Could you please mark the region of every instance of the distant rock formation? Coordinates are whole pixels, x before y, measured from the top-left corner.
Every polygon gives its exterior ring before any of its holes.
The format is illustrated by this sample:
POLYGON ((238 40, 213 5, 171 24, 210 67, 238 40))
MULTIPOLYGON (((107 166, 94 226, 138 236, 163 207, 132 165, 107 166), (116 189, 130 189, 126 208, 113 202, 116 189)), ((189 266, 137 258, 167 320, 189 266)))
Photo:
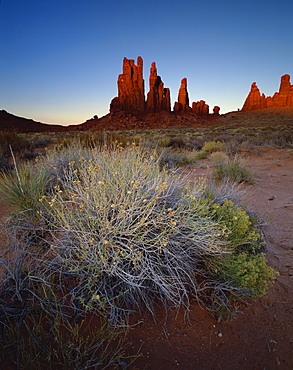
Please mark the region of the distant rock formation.
POLYGON ((220 107, 218 106, 214 106, 213 111, 213 115, 217 116, 217 115, 221 114, 218 112, 220 111, 220 107))
POLYGON ((137 59, 137 65, 134 64, 134 60, 125 58, 123 60, 123 73, 119 75, 117 83, 118 85, 118 97, 113 99, 110 105, 110 111, 122 111, 137 114, 145 112, 145 99, 144 90, 143 67, 143 61, 140 55, 137 59))
POLYGON ((200 101, 192 103, 192 111, 197 115, 203 117, 207 117, 209 114, 209 107, 204 100, 200 100, 200 101))
POLYGON ((287 107, 293 107, 293 86, 290 82, 290 75, 286 74, 281 77, 279 92, 276 92, 272 97, 270 96, 266 97, 265 94, 261 93, 255 82, 252 83, 250 91, 246 99, 242 108, 242 111, 249 111, 268 108, 287 107))
POLYGON ((178 93, 178 100, 174 105, 174 111, 175 113, 182 112, 188 112, 190 111, 189 102, 189 98, 187 88, 187 78, 183 78, 181 81, 181 84, 178 93))
MULTIPOLYGON (((143 61, 141 57, 137 57, 137 65, 135 65, 134 60, 125 58, 123 60, 123 73, 119 75, 117 83, 118 85, 118 97, 113 98, 110 105, 110 113, 112 117, 124 119, 125 114, 132 115, 135 117, 141 117, 147 114, 156 114, 162 112, 173 113, 176 115, 184 115, 188 114, 200 118, 207 118, 209 115, 209 107, 203 100, 193 103, 191 108, 189 105, 189 97, 187 89, 187 78, 183 78, 178 92, 178 101, 175 102, 173 112, 171 110, 170 90, 165 88, 161 78, 157 73, 156 62, 151 63, 149 82, 149 91, 145 100, 144 90, 143 67, 143 61)), ((215 107, 213 116, 219 115, 219 107, 215 107)))
POLYGON ((150 70, 149 85, 149 91, 147 95, 146 108, 146 113, 154 113, 162 111, 172 112, 171 111, 170 90, 168 88, 164 88, 164 84, 161 79, 157 74, 156 62, 152 62, 150 70))

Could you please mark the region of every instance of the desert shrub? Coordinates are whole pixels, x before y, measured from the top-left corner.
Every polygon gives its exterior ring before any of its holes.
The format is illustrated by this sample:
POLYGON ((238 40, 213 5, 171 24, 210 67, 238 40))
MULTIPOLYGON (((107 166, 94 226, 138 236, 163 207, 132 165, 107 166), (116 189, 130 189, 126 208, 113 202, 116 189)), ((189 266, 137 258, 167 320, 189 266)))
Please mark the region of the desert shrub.
POLYGON ((293 140, 293 133, 290 131, 283 131, 280 129, 276 132, 274 127, 270 129, 266 128, 263 132, 258 132, 254 137, 249 140, 250 145, 263 146, 271 146, 286 149, 288 149, 292 148, 293 140))
POLYGON ((241 145, 245 139, 246 138, 242 135, 241 137, 237 136, 232 138, 224 144, 226 144, 225 152, 231 157, 232 157, 238 154, 241 145))
POLYGON ((44 195, 49 182, 48 173, 44 168, 28 163, 27 164, 23 164, 12 172, 2 171, 0 174, 0 201, 4 202, 16 207, 20 212, 26 212, 32 217, 37 217, 37 211, 39 208, 39 198, 44 195))
POLYGON ((224 144, 220 142, 205 142, 205 143, 202 147, 202 149, 193 156, 193 160, 191 161, 195 162, 194 161, 208 158, 210 154, 214 152, 218 152, 222 151, 225 147, 225 144, 224 144))
POLYGON ((168 138, 161 138, 157 141, 157 145, 162 148, 166 148, 168 147, 170 143, 170 139, 168 138))
POLYGON ((240 162, 237 158, 234 158, 225 163, 221 165, 217 166, 218 167, 214 170, 213 175, 215 178, 220 179, 224 181, 228 181, 231 180, 237 182, 246 182, 250 184, 254 184, 255 180, 253 175, 250 170, 246 168, 244 164, 240 162))
POLYGON ((193 162, 195 162, 195 161, 208 158, 209 154, 206 152, 202 150, 198 152, 193 156, 193 162))
POLYGON ((225 144, 219 141, 210 141, 212 142, 207 142, 203 145, 202 150, 203 151, 209 154, 214 153, 212 152, 216 152, 223 151, 225 148, 225 144))
POLYGON ((0 165, 3 164, 0 168, 9 169, 11 168, 10 164, 11 160, 11 150, 14 154, 17 158, 24 159, 29 159, 33 157, 35 158, 35 154, 33 152, 33 148, 31 142, 26 138, 24 134, 20 134, 15 132, 0 132, 0 154, 1 152, 0 161, 0 165))
POLYGON ((127 357, 124 353, 124 348, 126 344, 126 330, 111 328, 109 323, 100 319, 96 325, 89 328, 85 326, 83 321, 77 322, 72 322, 63 319, 59 312, 48 314, 48 312, 37 312, 36 307, 31 312, 24 314, 20 321, 10 313, 8 304, 3 312, 0 306, 0 313, 5 314, 5 321, 0 321, 1 336, 0 339, 0 359, 8 368, 29 369, 41 370, 42 369, 64 369, 73 370, 93 368, 105 369, 109 367, 115 369, 120 368, 120 365, 130 365, 137 357, 136 355, 127 357))
POLYGON ((258 230, 254 227, 251 227, 254 223, 251 218, 243 208, 235 204, 230 200, 225 199, 223 203, 213 203, 210 213, 217 221, 225 239, 231 242, 230 244, 239 251, 243 249, 253 252, 262 245, 262 237, 258 230))
POLYGON ((186 147, 186 143, 183 138, 175 138, 177 137, 170 139, 170 141, 168 145, 167 145, 168 147, 177 148, 184 148, 186 147))
POLYGON ((117 144, 124 147, 131 144, 132 142, 138 140, 132 139, 130 141, 130 136, 124 133, 101 131, 92 132, 88 131, 79 133, 76 139, 78 144, 79 145, 85 148, 93 148, 97 146, 117 144))
POLYGON ((175 168, 181 165, 186 165, 192 163, 193 163, 194 156, 187 156, 187 155, 183 153, 179 153, 176 151, 168 149, 160 151, 159 150, 160 156, 160 166, 161 168, 166 167, 170 169, 175 168))
POLYGON ((242 253, 229 255, 224 257, 215 258, 213 262, 210 265, 212 273, 221 281, 230 283, 236 288, 246 291, 246 294, 253 298, 265 295, 269 286, 271 285, 275 278, 276 272, 266 264, 266 258, 264 253, 254 254, 250 254, 243 252, 242 253))
POLYGON ((203 140, 199 137, 195 136, 192 136, 187 140, 186 145, 190 150, 198 150, 198 151, 202 149, 203 144, 203 140))
MULTIPOLYGON (((219 274, 216 265, 222 260, 227 263, 226 257, 235 258, 243 252, 251 256, 263 241, 254 223, 241 207, 228 200, 229 192, 208 187, 205 181, 199 181, 190 186, 177 169, 169 170, 160 164, 161 158, 157 152, 133 145, 125 148, 120 146, 102 147, 85 150, 76 146, 55 152, 49 152, 39 167, 50 170, 50 176, 54 178, 54 186, 49 186, 40 193, 28 194, 38 205, 38 221, 30 225, 25 219, 25 211, 17 221, 17 226, 13 226, 14 218, 10 227, 14 247, 21 252, 30 250, 29 259, 20 258, 22 274, 10 274, 10 286, 15 287, 19 300, 36 299, 49 312, 53 310, 44 292, 51 286, 61 287, 73 312, 95 311, 109 318, 113 324, 125 323, 129 314, 134 310, 148 309, 155 315, 155 304, 176 307, 188 307, 189 298, 192 293, 205 305, 213 311, 212 297, 217 295, 217 300, 229 310, 228 295, 244 298, 251 297, 255 287, 248 287, 237 283, 232 276, 226 282, 222 277, 228 274, 219 274), (67 165, 60 170, 56 165, 56 160, 66 156, 67 165), (31 243, 42 243, 45 247, 31 250, 31 243), (42 237, 36 242, 36 234, 42 237), (209 301, 205 297, 208 291, 209 301)), ((268 273, 267 280, 268 285, 271 278, 268 273)))
POLYGON ((228 160, 229 159, 227 155, 225 153, 221 152, 214 152, 210 155, 210 159, 213 165, 218 166, 225 164, 228 160))

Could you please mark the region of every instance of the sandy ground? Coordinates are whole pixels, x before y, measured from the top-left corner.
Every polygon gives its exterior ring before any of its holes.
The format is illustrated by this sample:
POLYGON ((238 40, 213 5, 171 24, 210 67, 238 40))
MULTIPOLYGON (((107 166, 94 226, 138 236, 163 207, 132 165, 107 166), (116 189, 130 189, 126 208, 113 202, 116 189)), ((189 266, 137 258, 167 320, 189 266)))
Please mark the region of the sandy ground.
MULTIPOLYGON (((262 148, 260 155, 246 153, 243 159, 247 165, 256 176, 258 180, 256 184, 247 186, 247 202, 251 210, 257 211, 269 220, 267 228, 268 235, 267 239, 268 261, 279 273, 276 283, 269 291, 267 296, 258 299, 247 306, 241 306, 242 312, 232 321, 217 321, 204 309, 198 306, 197 302, 192 302, 189 318, 183 316, 183 312, 169 315, 167 324, 164 320, 164 313, 159 311, 156 324, 148 314, 141 318, 142 323, 131 329, 128 339, 132 343, 126 349, 126 353, 134 353, 141 349, 142 355, 129 369, 167 369, 234 370, 238 369, 247 370, 254 370, 293 369, 293 243, 292 239, 293 217, 293 153, 285 150, 266 148, 262 148)), ((207 160, 198 162, 194 166, 198 176, 211 174, 212 170, 207 160)), ((0 207, 0 217, 7 215, 9 210, 5 207, 0 207)))
MULTIPOLYGON (((250 209, 259 212, 268 220, 267 231, 267 253, 269 264, 279 272, 276 283, 270 289, 267 296, 258 299, 247 306, 241 306, 242 312, 232 321, 223 321, 219 323, 204 309, 199 307, 195 301, 192 305, 189 318, 185 318, 182 312, 169 316, 167 324, 163 320, 163 312, 159 315, 156 325, 148 314, 143 319, 143 323, 132 329, 129 338, 133 343, 129 351, 136 350, 141 346, 143 355, 132 365, 131 369, 169 369, 234 370, 239 369, 248 370, 257 369, 264 370, 283 369, 289 370, 293 369, 293 239, 293 153, 285 150, 266 148, 261 148, 261 155, 253 155, 246 153, 243 160, 257 178, 256 185, 247 186, 247 196, 246 200, 250 209)), ((208 161, 200 161, 195 166, 197 175, 210 175, 212 171, 208 161)))

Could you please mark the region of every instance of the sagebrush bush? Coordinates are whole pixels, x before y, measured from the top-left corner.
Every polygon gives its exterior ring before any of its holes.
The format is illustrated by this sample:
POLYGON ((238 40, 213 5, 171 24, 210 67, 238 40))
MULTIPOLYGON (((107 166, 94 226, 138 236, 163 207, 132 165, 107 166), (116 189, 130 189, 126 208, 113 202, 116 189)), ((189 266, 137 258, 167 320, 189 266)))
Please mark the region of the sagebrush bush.
POLYGON ((250 184, 254 184, 255 180, 254 176, 250 170, 240 161, 236 157, 222 164, 217 166, 217 167, 213 172, 213 176, 224 181, 246 182, 250 184))
POLYGON ((211 142, 207 142, 203 145, 202 150, 203 151, 210 154, 214 152, 219 152, 224 150, 225 148, 225 144, 219 141, 213 141, 211 142))
MULTIPOLYGON (((269 284, 273 278, 271 274, 262 273, 253 287, 239 284, 237 272, 235 278, 224 269, 221 274, 214 267, 220 260, 225 264, 230 256, 233 261, 242 253, 253 260, 255 251, 262 245, 262 239, 254 223, 242 208, 232 202, 235 191, 216 191, 203 180, 190 185, 177 169, 170 170, 162 166, 160 156, 156 151, 134 145, 124 147, 116 146, 87 149, 76 146, 52 151, 30 171, 37 176, 38 171, 49 173, 48 186, 43 189, 43 193, 27 193, 27 197, 38 204, 39 225, 34 224, 29 227, 27 222, 19 220, 16 228, 11 226, 14 249, 19 242, 23 251, 28 251, 32 242, 42 244, 43 248, 28 257, 39 262, 35 265, 23 258, 21 268, 26 274, 17 275, 18 285, 33 292, 37 279, 40 292, 33 295, 34 299, 39 299, 43 307, 51 308, 44 296, 44 291, 55 285, 62 288, 74 311, 82 312, 92 310, 108 315, 113 323, 123 323, 132 310, 149 309, 155 316, 155 305, 159 303, 169 307, 188 306, 190 293, 213 311, 215 306, 210 303, 213 296, 221 297, 221 304, 229 309, 228 295, 250 297, 257 284, 269 284), (230 275, 227 281, 222 277, 230 275), (206 299, 207 291, 210 298, 206 299), (267 282, 260 282, 262 278, 267 282)), ((252 270, 247 269, 247 282, 252 270)), ((18 287, 18 296, 22 294, 18 287)))
POLYGON ((210 156, 210 159, 213 165, 218 166, 223 165, 228 162, 229 158, 226 154, 222 152, 216 151, 217 152, 213 152, 210 156))

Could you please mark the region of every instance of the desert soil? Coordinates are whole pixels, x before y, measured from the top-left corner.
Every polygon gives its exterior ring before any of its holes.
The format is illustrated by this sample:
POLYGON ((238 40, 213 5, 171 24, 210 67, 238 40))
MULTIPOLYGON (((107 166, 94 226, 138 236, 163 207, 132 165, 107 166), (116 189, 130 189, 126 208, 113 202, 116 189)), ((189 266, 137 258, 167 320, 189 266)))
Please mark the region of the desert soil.
MULTIPOLYGON (((268 221, 267 230, 267 255, 269 264, 275 268, 279 273, 275 283, 269 290, 267 296, 258 299, 245 306, 241 306, 241 311, 234 320, 218 322, 206 309, 198 306, 197 302, 192 302, 188 316, 184 316, 183 312, 170 313, 166 322, 164 313, 159 310, 156 323, 148 313, 139 318, 140 322, 131 329, 128 338, 130 344, 126 349, 126 353, 131 354, 140 350, 142 356, 129 368, 133 370, 140 369, 227 370, 251 370, 255 369, 266 370, 280 369, 285 370, 293 369, 293 243, 292 239, 293 217, 293 152, 274 148, 261 148, 259 154, 244 153, 243 160, 257 178, 257 184, 246 186, 247 194, 246 201, 250 210, 260 212, 268 221)), ((196 176, 210 176, 212 172, 209 161, 198 161, 194 166, 196 176)), ((6 215, 9 210, 3 206, 0 210, 0 217, 6 215)))
MULTIPOLYGON (((142 323, 132 329, 128 338, 133 343, 128 349, 128 353, 137 350, 141 347, 142 356, 132 365, 131 369, 166 369, 233 370, 239 369, 248 370, 271 370, 275 369, 284 370, 293 369, 293 242, 292 238, 293 224, 293 153, 285 150, 273 148, 261 148, 258 154, 243 153, 243 160, 257 178, 257 183, 246 187, 246 201, 249 208, 262 214, 268 222, 266 227, 267 237, 267 253, 268 263, 280 273, 274 285, 269 290, 267 296, 260 298, 246 306, 240 306, 241 311, 234 320, 219 322, 195 302, 191 304, 189 317, 184 317, 183 312, 175 313, 168 316, 167 322, 164 321, 164 312, 159 313, 156 323, 147 313, 142 319, 142 323)), ((207 160, 198 162, 195 166, 197 176, 211 175, 212 171, 207 160)))

